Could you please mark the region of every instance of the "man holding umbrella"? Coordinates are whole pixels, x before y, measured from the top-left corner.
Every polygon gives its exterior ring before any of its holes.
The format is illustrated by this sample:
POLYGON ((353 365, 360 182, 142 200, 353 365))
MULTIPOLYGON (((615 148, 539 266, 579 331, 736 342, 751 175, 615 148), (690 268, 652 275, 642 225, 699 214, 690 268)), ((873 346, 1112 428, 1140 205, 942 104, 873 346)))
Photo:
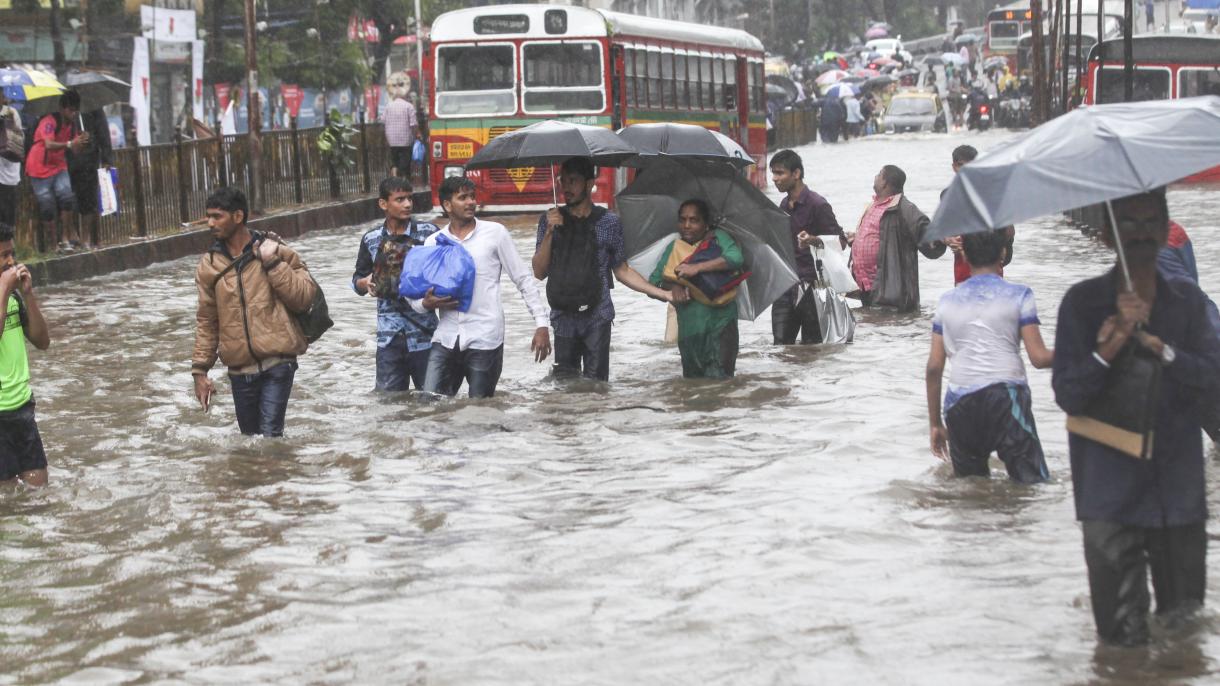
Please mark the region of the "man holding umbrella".
POLYGON ((1150 569, 1158 615, 1173 620, 1202 606, 1206 589, 1207 494, 1198 400, 1220 380, 1220 341, 1208 317, 1208 299, 1191 281, 1158 275, 1157 258, 1168 237, 1168 212, 1163 189, 1112 201, 1113 212, 1101 237, 1119 252, 1119 265, 1106 274, 1074 285, 1065 296, 1059 310, 1052 380, 1057 401, 1068 415, 1082 415, 1105 393, 1108 376, 1124 350, 1142 348, 1161 361, 1162 371, 1155 407, 1154 442, 1149 459, 1140 459, 1074 432, 1069 441, 1077 519, 1081 520, 1093 612, 1098 633, 1103 640, 1126 645, 1145 643, 1149 639, 1147 617, 1150 601, 1146 580, 1150 569), (1130 288, 1123 286, 1122 257, 1130 275, 1130 288))
POLYGON ((72 214, 76 207, 76 200, 72 190, 65 154, 68 149, 78 153, 90 143, 90 135, 86 132, 78 132, 75 121, 80 108, 80 95, 72 90, 67 90, 59 98, 60 111, 45 115, 38 123, 34 135, 34 142, 26 156, 26 172, 38 202, 39 212, 44 228, 43 239, 39 241, 39 250, 46 250, 46 238, 57 240, 56 221, 58 217, 64 240, 60 245, 60 249, 69 250, 80 244, 72 214))
POLYGON ((98 227, 99 219, 99 189, 98 168, 109 168, 113 166, 109 126, 103 111, 99 108, 79 114, 77 123, 88 139, 79 151, 67 150, 67 165, 72 188, 76 199, 77 211, 82 220, 82 233, 91 248, 99 243, 98 227))
POLYGON ((615 313, 609 290, 613 287, 610 274, 629 288, 666 302, 673 301, 670 291, 654 286, 627 264, 622 223, 617 215, 593 204, 591 196, 597 177, 596 168, 588 157, 572 157, 563 162, 558 179, 565 205, 551 209, 539 218, 535 255, 532 260, 533 275, 539 280, 548 279, 547 294, 552 306, 550 317, 555 336, 555 372, 562 375, 578 375, 603 381, 608 381, 611 328, 615 313), (583 298, 570 299, 582 290, 589 294, 583 298))

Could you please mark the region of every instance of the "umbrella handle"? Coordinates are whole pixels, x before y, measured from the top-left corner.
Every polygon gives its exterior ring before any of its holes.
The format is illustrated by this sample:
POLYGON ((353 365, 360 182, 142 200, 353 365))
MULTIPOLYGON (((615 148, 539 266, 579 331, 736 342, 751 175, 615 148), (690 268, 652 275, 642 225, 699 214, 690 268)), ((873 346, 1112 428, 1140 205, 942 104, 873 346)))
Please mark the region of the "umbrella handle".
POLYGON ((1130 276, 1124 248, 1123 248, 1111 201, 1107 200, 1105 205, 1114 239, 1115 247, 1127 292, 1134 292, 1132 281, 1130 276))
POLYGON ((554 164, 553 162, 548 165, 549 167, 551 179, 552 183, 551 182, 553 197, 553 202, 556 207, 558 207, 556 180, 554 169, 554 164))

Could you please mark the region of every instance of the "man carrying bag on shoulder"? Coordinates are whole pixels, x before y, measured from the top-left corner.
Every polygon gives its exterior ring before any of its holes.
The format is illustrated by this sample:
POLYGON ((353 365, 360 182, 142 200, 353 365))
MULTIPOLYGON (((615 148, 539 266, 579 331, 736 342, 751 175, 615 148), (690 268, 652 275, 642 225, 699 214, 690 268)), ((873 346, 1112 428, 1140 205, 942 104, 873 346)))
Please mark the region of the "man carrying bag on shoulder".
POLYGON ((244 435, 282 436, 287 404, 297 366, 296 358, 307 350, 310 332, 304 331, 299 320, 303 313, 311 312, 320 290, 296 252, 279 242, 278 237, 248 230, 248 202, 242 191, 227 187, 218 189, 207 199, 206 212, 214 243, 201 258, 196 273, 198 300, 196 338, 192 360, 195 395, 206 412, 215 389, 207 373, 218 359, 227 366, 240 430, 244 435))

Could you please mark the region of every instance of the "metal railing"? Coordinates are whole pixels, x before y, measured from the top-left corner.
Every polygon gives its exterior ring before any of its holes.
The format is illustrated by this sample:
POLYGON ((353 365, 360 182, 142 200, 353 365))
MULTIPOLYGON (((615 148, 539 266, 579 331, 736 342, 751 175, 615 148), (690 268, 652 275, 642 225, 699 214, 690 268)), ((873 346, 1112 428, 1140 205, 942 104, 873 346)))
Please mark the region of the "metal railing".
POLYGON ((813 110, 785 110, 775 114, 775 137, 771 149, 791 148, 813 142, 817 137, 818 113, 813 110))
MULTIPOLYGON (((247 136, 224 136, 113 150, 113 161, 118 173, 119 212, 100 218, 97 237, 83 235, 83 239, 106 245, 122 244, 131 240, 170 235, 183 231, 183 225, 203 220, 207 195, 218 186, 229 185, 250 190, 249 149, 247 136)), ((262 133, 262 194, 264 209, 270 211, 349 196, 370 194, 391 167, 382 124, 357 124, 355 164, 347 168, 330 169, 316 145, 321 128, 269 131, 262 133)), ((37 205, 27 178, 23 178, 18 195, 16 244, 27 250, 37 250, 39 225, 37 205)), ((46 238, 45 250, 55 249, 50 238, 46 238)))

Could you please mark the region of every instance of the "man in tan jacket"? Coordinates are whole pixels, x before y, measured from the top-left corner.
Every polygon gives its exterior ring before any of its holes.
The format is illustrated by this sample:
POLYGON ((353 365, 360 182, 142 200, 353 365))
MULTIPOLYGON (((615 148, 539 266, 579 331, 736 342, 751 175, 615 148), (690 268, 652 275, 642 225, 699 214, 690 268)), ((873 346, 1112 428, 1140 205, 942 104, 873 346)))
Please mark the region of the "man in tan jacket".
POLYGON ((247 228, 248 204, 245 195, 236 188, 222 187, 213 192, 205 204, 209 228, 216 241, 200 260, 196 273, 198 296, 196 337, 192 360, 195 395, 206 412, 215 389, 207 374, 218 358, 228 369, 240 431, 247 435, 282 436, 288 399, 297 367, 296 358, 307 350, 307 341, 294 315, 309 309, 317 289, 298 253, 279 242, 277 236, 257 233, 247 228))

